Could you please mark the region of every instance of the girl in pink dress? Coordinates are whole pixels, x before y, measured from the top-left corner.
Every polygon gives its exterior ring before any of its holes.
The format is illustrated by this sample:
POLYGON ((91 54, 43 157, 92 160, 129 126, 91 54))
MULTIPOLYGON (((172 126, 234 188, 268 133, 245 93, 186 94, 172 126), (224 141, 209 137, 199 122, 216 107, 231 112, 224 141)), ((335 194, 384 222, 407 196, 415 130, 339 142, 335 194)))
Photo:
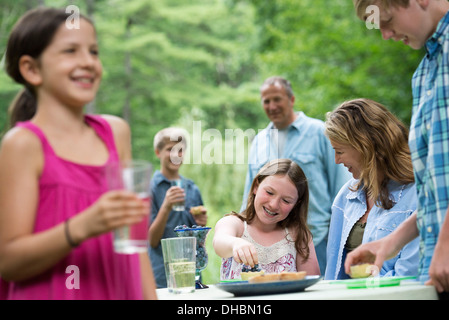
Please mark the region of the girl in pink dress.
POLYGON ((122 190, 108 191, 105 173, 108 166, 131 158, 129 126, 122 120, 111 116, 84 115, 83 107, 95 97, 101 79, 102 71, 94 25, 86 18, 82 16, 77 27, 67 25, 68 14, 63 10, 40 8, 31 11, 19 20, 9 38, 6 56, 7 73, 16 81, 26 86, 12 104, 11 123, 13 127, 3 138, 0 155, 0 299, 133 299, 156 298, 154 279, 147 254, 121 255, 113 252, 111 229, 141 221, 149 212, 148 203, 140 200, 135 194, 122 190))
POLYGON ((308 186, 306 178, 301 168, 294 162, 288 159, 278 159, 269 162, 261 169, 255 178, 251 187, 246 210, 239 214, 235 213, 225 216, 216 223, 213 243, 216 253, 222 258, 221 273, 221 280, 234 279, 239 279, 243 265, 253 267, 257 265, 267 273, 306 271, 308 275, 319 275, 320 273, 311 234, 307 226, 308 186))

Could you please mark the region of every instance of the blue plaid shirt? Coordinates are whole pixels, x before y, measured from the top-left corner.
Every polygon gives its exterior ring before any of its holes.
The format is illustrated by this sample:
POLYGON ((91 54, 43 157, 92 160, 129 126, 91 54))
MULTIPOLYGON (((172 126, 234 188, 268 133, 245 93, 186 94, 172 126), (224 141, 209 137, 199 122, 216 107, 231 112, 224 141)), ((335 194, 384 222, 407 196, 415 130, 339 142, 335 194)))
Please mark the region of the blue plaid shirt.
POLYGON ((417 69, 412 79, 413 101, 413 110, 410 129, 409 142, 415 174, 416 186, 418 194, 418 204, 417 225, 420 232, 420 258, 419 273, 422 281, 428 279, 428 272, 434 250, 449 202, 449 12, 439 23, 435 33, 427 41, 425 46, 427 53, 417 69))

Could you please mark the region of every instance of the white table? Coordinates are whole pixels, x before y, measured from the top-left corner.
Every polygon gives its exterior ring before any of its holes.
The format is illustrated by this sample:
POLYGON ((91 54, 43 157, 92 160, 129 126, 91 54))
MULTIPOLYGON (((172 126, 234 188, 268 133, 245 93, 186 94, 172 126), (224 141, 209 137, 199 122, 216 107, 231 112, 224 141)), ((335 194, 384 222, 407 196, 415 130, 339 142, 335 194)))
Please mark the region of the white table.
POLYGON ((433 286, 426 286, 416 281, 402 281, 399 286, 356 289, 349 289, 343 284, 334 284, 329 281, 322 280, 317 283, 307 288, 302 292, 282 294, 260 295, 254 296, 236 297, 232 294, 219 289, 213 285, 209 285, 209 288, 205 289, 197 290, 193 293, 183 294, 173 294, 168 292, 168 289, 157 289, 157 295, 160 300, 226 300, 230 299, 235 300, 374 300, 378 299, 385 300, 434 300, 438 299, 437 292, 433 286))

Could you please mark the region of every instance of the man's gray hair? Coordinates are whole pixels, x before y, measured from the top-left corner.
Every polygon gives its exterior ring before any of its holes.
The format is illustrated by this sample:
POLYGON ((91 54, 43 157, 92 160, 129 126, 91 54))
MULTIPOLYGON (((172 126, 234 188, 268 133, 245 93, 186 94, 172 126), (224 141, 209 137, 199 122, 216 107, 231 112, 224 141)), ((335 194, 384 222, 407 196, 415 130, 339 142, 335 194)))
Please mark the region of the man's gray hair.
POLYGON ((292 98, 294 95, 291 84, 289 81, 279 76, 273 76, 266 79, 260 88, 260 92, 261 91, 267 86, 280 86, 284 88, 289 98, 292 98))

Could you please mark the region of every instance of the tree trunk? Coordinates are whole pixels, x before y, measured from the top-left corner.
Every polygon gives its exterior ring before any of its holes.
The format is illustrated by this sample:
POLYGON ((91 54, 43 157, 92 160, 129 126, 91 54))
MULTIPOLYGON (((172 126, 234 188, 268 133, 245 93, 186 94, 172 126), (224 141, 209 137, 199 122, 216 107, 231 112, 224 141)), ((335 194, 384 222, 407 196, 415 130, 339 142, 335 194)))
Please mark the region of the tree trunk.
MULTIPOLYGON (((126 96, 125 95, 125 100, 123 108, 123 117, 129 124, 131 116, 131 85, 132 73, 131 58, 131 54, 128 50, 125 54, 125 59, 124 63, 125 71, 125 81, 124 88, 126 96)), ((125 33, 125 42, 130 39, 131 33, 132 19, 128 17, 125 33)))

